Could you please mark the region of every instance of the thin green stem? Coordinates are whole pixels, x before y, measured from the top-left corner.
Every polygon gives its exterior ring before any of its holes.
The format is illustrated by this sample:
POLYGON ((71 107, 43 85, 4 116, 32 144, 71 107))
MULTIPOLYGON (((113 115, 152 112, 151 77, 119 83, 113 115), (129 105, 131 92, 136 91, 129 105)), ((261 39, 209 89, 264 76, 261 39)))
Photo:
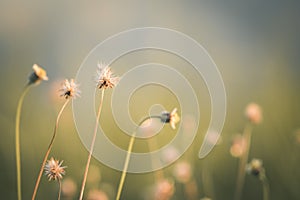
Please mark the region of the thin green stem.
POLYGON ((21 164, 20 145, 20 119, 23 101, 25 96, 29 90, 30 89, 30 85, 28 83, 24 89, 18 102, 16 115, 15 134, 15 144, 16 162, 17 181, 17 192, 18 200, 21 200, 22 198, 21 185, 21 164))
POLYGON ((236 187, 235 200, 240 200, 241 198, 243 188, 245 177, 245 170, 248 159, 249 152, 251 143, 252 127, 250 123, 247 123, 244 130, 243 136, 245 140, 245 151, 240 158, 239 162, 239 166, 237 178, 236 187))
POLYGON ((105 92, 104 88, 102 91, 100 104, 98 110, 96 121, 96 122, 93 135, 92 141, 89 152, 88 159, 87 161, 85 170, 83 179, 82 184, 79 200, 82 200, 83 198, 84 191, 85 187, 90 164, 91 158, 93 151, 96 138, 98 126, 102 108, 104 96, 104 90, 105 92))
POLYGON ((42 175, 45 165, 49 155, 54 142, 55 138, 57 134, 57 131, 60 117, 61 117, 63 111, 70 100, 71 99, 67 99, 63 105, 61 109, 58 114, 55 125, 53 135, 47 150, 42 163, 39 173, 34 190, 32 197, 32 200, 34 200, 36 196, 39 185, 42 175))
POLYGON ((161 119, 161 116, 149 116, 145 118, 138 124, 138 126, 132 135, 130 139, 128 148, 127 153, 125 160, 124 166, 122 172, 121 178, 119 184, 117 193, 116 200, 119 200, 120 198, 123 187, 127 172, 130 159, 130 158, 132 151, 133 145, 134 143, 137 130, 146 120, 153 118, 157 118, 161 119))

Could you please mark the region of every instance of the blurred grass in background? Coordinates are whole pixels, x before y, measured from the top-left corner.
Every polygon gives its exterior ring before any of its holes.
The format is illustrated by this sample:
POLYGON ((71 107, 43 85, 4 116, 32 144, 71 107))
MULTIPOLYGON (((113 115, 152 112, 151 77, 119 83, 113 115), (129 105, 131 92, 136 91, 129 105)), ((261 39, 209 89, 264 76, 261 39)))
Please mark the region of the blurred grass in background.
MULTIPOLYGON (((209 1, 188 2, 178 1, 150 2, 133 1, 127 2, 101 1, 76 2, 72 1, 4 1, 0 1, 0 61, 1 71, 0 88, 2 92, 0 108, 1 127, 0 144, 0 180, 1 199, 16 199, 16 188, 14 146, 14 121, 17 101, 31 71, 31 66, 37 62, 46 69, 50 80, 31 90, 24 102, 21 123, 21 138, 23 198, 29 199, 32 193, 39 166, 51 136, 57 112, 64 101, 55 96, 61 79, 74 77, 81 63, 90 50, 106 38, 121 31, 138 27, 153 26, 169 28, 185 33, 204 46, 218 66, 225 84, 227 96, 227 116, 222 136, 222 142, 202 161, 196 157, 209 121, 209 95, 203 82, 199 83, 199 77, 195 77, 187 63, 167 53, 148 50, 136 52, 125 56, 113 64, 118 74, 125 73, 130 67, 149 62, 156 62, 169 65, 181 71, 190 81, 197 93, 202 117, 197 138, 183 157, 194 163, 194 175, 199 187, 200 197, 209 196, 213 199, 233 200, 238 160, 230 155, 229 150, 233 136, 237 133, 241 133, 245 124, 244 109, 247 104, 254 101, 262 107, 264 120, 262 124, 254 128, 249 158, 259 158, 263 160, 270 183, 272 200, 300 199, 300 173, 298 169, 300 162, 300 145, 299 136, 296 132, 300 125, 300 86, 299 78, 300 72, 299 61, 300 45, 299 2, 295 1, 209 1)), ((75 180, 79 187, 88 153, 81 143, 76 131, 70 104, 62 117, 52 155, 60 159, 65 160, 64 164, 68 166, 66 176, 75 180)), ((135 92, 130 109, 133 119, 137 121, 147 113, 150 105, 154 102, 162 104, 171 109, 177 102, 173 94, 163 88, 148 87, 135 92)), ((153 183, 153 173, 131 174, 127 177, 123 195, 124 199, 142 199, 142 191, 153 183)), ((113 133, 110 138, 122 148, 127 148, 128 140, 115 125, 109 108, 104 105, 110 105, 109 93, 104 102, 103 117, 101 121, 105 129, 113 133)), ((92 163, 101 169, 101 184, 107 183, 104 187, 116 189, 121 174, 93 159, 92 163)), ((260 182, 252 177, 247 175, 242 199, 262 199, 260 182)), ((43 177, 37 199, 55 199, 57 194, 57 184, 48 182, 43 177)), ((166 135, 173 134, 166 126, 166 135)), ((162 141, 169 141, 167 136, 162 141)), ((144 145, 137 143, 137 148, 144 145)), ((172 170, 172 165, 165 170, 172 170)), ((98 186, 90 184, 89 188, 98 186)))

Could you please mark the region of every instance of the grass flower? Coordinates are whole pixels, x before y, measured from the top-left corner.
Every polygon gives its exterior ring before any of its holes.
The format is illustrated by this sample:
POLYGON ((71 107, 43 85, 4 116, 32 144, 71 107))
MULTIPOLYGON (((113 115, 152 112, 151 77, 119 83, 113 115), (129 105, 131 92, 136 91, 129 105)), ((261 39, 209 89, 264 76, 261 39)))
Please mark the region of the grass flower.
POLYGON ((16 161, 17 181, 17 194, 18 200, 22 200, 21 185, 21 164, 20 145, 20 123, 21 111, 23 103, 24 98, 28 91, 29 91, 30 87, 33 83, 38 83, 42 80, 48 80, 46 73, 47 72, 36 64, 34 64, 33 67, 34 72, 29 76, 29 81, 27 85, 25 87, 18 102, 16 115, 15 134, 15 143, 16 161))
POLYGON ((263 165, 262 160, 258 159, 252 159, 252 161, 251 162, 247 164, 246 168, 246 172, 249 174, 251 174, 255 176, 259 176, 258 177, 263 173, 261 172, 265 169, 263 169, 263 165))
POLYGON ((258 159, 252 159, 251 162, 246 165, 246 171, 247 173, 259 178, 259 179, 262 183, 263 189, 263 200, 268 200, 269 198, 269 185, 268 180, 266 176, 265 169, 264 169, 262 160, 258 159))
POLYGON ((71 98, 75 98, 79 93, 78 87, 75 83, 73 79, 72 78, 70 83, 67 79, 64 83, 62 87, 59 91, 63 91, 64 93, 65 94, 60 96, 64 96, 66 99, 66 100, 59 112, 57 116, 55 125, 52 138, 50 142, 47 150, 42 163, 36 183, 32 197, 32 200, 34 200, 38 189, 43 170, 46 164, 46 162, 50 153, 55 139, 57 134, 57 130, 60 118, 65 108, 69 102, 71 98))
POLYGON ((113 75, 113 74, 110 67, 109 66, 102 63, 98 63, 98 68, 97 75, 98 75, 96 80, 97 82, 97 86, 99 89, 103 89, 112 88, 118 83, 119 79, 119 77, 113 75))
POLYGON ((51 159, 47 161, 47 162, 44 168, 45 172, 45 174, 48 178, 49 181, 54 180, 62 179, 65 174, 65 170, 66 166, 62 166, 63 161, 55 160, 52 156, 51 159))
POLYGON ((46 71, 37 64, 34 64, 32 68, 33 68, 34 72, 29 76, 29 83, 27 84, 38 84, 43 80, 48 80, 47 74, 46 71))
POLYGON ((61 98, 62 96, 66 98, 67 99, 72 98, 76 99, 75 98, 80 96, 80 90, 78 88, 79 85, 75 83, 74 79, 70 79, 70 81, 67 79, 65 79, 65 80, 62 87, 59 91, 61 92, 61 96, 60 94, 61 98))
POLYGON ((59 189, 58 200, 60 200, 62 186, 61 184, 61 180, 65 174, 65 170, 66 166, 62 166, 63 161, 55 160, 52 156, 51 159, 47 161, 47 162, 44 168, 45 172, 45 174, 48 178, 49 181, 54 180, 56 181, 57 180, 59 184, 59 189))
POLYGON ((180 118, 178 114, 177 113, 177 108, 175 108, 170 112, 163 112, 161 117, 161 121, 165 123, 170 123, 171 127, 174 129, 176 129, 176 125, 180 120, 180 118))
POLYGON ((126 176, 128 168, 130 157, 135 139, 136 133, 138 128, 143 125, 143 123, 148 121, 150 119, 155 118, 160 119, 161 122, 166 123, 170 123, 173 129, 176 129, 175 124, 179 122, 180 119, 177 113, 177 109, 176 108, 171 112, 164 112, 160 115, 155 115, 146 117, 142 120, 141 120, 136 129, 132 135, 130 139, 128 147, 124 165, 117 193, 116 200, 119 200, 121 196, 121 194, 126 176))
POLYGON ((118 83, 119 77, 113 75, 111 68, 107 65, 102 64, 98 64, 98 69, 97 73, 98 75, 96 80, 97 84, 97 88, 101 90, 102 89, 101 97, 99 106, 96 119, 96 122, 95 126, 91 145, 89 151, 88 159, 86 165, 83 179, 79 199, 82 200, 86 183, 88 173, 92 154, 94 149, 94 146, 96 138, 99 121, 101 113, 104 96, 104 91, 109 88, 112 88, 118 83))

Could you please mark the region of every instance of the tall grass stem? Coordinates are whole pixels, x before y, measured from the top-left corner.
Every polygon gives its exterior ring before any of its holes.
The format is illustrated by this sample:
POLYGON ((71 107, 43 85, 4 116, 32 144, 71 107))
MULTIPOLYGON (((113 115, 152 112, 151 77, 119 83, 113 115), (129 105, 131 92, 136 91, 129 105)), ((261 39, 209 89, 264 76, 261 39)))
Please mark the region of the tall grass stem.
POLYGON ((97 131, 99 123, 101 112, 103 103, 104 95, 104 90, 105 92, 104 88, 102 91, 100 103, 98 110, 97 116, 96 118, 96 122, 93 135, 92 141, 89 152, 88 159, 86 165, 86 166, 82 183, 80 194, 79 200, 82 200, 83 198, 84 191, 86 183, 88 173, 89 169, 89 167, 92 155, 94 148, 95 141, 96 139, 97 131))
POLYGON ((263 200, 269 200, 270 196, 269 198, 270 188, 269 183, 267 177, 264 175, 262 179, 261 178, 263 189, 263 200))
POLYGON ((130 158, 132 151, 133 145, 135 140, 136 132, 137 134, 137 129, 147 120, 153 118, 157 118, 161 119, 161 116, 149 116, 145 118, 138 124, 138 125, 136 129, 133 133, 130 139, 129 144, 127 151, 127 154, 125 160, 124 166, 122 172, 121 178, 119 184, 117 193, 116 200, 119 200, 121 195, 125 180, 127 172, 130 159, 130 158))
POLYGON ((70 100, 71 99, 67 99, 60 110, 57 117, 54 129, 52 138, 49 145, 43 160, 39 173, 35 186, 34 191, 32 196, 32 200, 34 200, 36 196, 39 185, 42 175, 43 171, 49 155, 55 139, 56 138, 58 126, 61 115, 62 115, 63 111, 67 105, 70 100))
POLYGON ((252 126, 250 122, 246 124, 244 131, 243 136, 245 140, 245 151, 242 155, 239 160, 239 165, 237 179, 236 183, 236 187, 235 200, 240 200, 242 195, 242 193, 245 177, 246 169, 246 165, 248 161, 248 157, 251 143, 252 130, 252 126))
POLYGON ((62 199, 61 198, 62 184, 60 179, 58 178, 59 187, 58 200, 62 199))
POLYGON ((15 134, 15 146, 16 160, 16 164, 17 182, 17 194, 18 200, 21 200, 22 198, 21 185, 21 164, 20 145, 20 121, 21 113, 23 102, 25 96, 29 90, 30 88, 30 84, 26 85, 24 89, 18 102, 16 115, 15 134))

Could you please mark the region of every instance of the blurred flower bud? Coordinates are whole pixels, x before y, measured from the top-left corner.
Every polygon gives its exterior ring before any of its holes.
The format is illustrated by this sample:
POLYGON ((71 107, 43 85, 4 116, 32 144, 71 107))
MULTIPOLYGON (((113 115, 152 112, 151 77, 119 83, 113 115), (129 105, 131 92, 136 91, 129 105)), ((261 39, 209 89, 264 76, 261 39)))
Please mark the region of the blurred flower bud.
POLYGON ((248 120, 252 123, 254 124, 258 124, 261 123, 262 119, 262 113, 261 109, 259 105, 254 103, 249 103, 251 104, 248 104, 245 111, 245 115, 248 120))
POLYGON ((88 193, 87 198, 87 200, 109 200, 109 199, 106 193, 101 190, 95 189, 94 190, 90 190, 88 193))
POLYGON ((192 169, 191 164, 185 161, 181 161, 181 162, 176 163, 173 171, 173 174, 177 181, 181 183, 186 183, 190 181, 192 177, 192 169))
POLYGON ((241 157, 244 153, 246 149, 246 141, 244 137, 241 135, 239 134, 235 136, 232 142, 232 144, 230 148, 230 152, 233 157, 241 157))
POLYGON ((158 182, 155 187, 155 200, 170 200, 173 195, 175 191, 174 182, 174 181, 167 179, 163 179, 158 182))
POLYGON ((263 164, 262 160, 258 159, 252 159, 250 163, 248 165, 247 163, 246 169, 247 173, 251 174, 255 176, 260 176, 262 172, 264 172, 263 164))
POLYGON ((77 190, 77 186, 75 182, 70 178, 67 178, 62 181, 62 195, 67 198, 69 199, 73 199, 75 195, 77 190))
POLYGON ((173 146, 169 146, 168 148, 162 150, 162 158, 161 158, 163 162, 167 163, 171 163, 175 161, 175 160, 179 158, 180 154, 177 148, 173 146))

